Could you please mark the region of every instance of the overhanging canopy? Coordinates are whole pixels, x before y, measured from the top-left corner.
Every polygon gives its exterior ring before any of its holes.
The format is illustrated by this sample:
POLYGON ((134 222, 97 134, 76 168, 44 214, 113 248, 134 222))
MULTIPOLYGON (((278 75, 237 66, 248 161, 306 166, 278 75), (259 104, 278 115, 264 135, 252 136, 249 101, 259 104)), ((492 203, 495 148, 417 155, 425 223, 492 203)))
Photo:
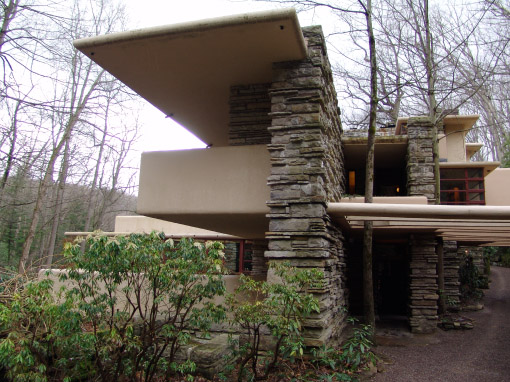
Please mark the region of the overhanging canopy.
POLYGON ((228 145, 229 100, 230 85, 269 83, 272 79, 272 63, 277 62, 303 59, 308 55, 296 13, 293 9, 245 14, 221 18, 164 26, 81 39, 74 42, 74 46, 167 115, 188 129, 206 143, 216 146, 228 145))
POLYGON ((436 205, 365 203, 330 203, 328 207, 328 213, 343 227, 356 231, 363 230, 363 221, 368 220, 374 221, 374 230, 379 231, 395 233, 428 232, 442 237, 446 240, 453 240, 467 244, 480 245, 510 246, 510 206, 458 206, 436 205))

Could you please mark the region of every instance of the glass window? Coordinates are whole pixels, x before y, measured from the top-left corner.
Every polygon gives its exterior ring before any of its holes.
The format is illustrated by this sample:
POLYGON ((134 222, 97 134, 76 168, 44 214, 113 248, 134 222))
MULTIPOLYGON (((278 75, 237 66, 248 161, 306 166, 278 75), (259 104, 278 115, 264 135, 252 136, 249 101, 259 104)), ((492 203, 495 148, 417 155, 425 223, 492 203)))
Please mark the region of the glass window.
POLYGON ((239 241, 224 241, 225 260, 224 264, 231 274, 238 273, 249 273, 252 269, 253 258, 252 242, 244 240, 239 241))
POLYGON ((462 205, 484 205, 485 203, 484 191, 483 168, 450 168, 446 169, 441 169, 440 176, 440 198, 441 204, 462 205))
POLYGON ((483 180, 483 169, 481 168, 469 168, 468 170, 467 168, 468 178, 482 178, 483 180))

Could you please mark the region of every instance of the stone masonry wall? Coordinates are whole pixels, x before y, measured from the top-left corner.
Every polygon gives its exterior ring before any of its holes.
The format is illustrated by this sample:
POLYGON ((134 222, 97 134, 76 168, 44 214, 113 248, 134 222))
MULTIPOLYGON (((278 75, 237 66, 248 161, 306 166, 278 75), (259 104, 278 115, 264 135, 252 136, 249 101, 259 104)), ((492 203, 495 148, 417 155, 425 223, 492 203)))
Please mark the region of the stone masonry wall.
MULTIPOLYGON (((324 272, 325 282, 323 289, 314 291, 320 302, 321 312, 307 320, 305 336, 308 345, 317 346, 330 342, 341 330, 344 322, 344 280, 345 266, 342 237, 340 232, 332 225, 326 211, 326 203, 331 200, 340 200, 343 182, 342 157, 340 142, 341 126, 331 70, 327 58, 324 38, 320 26, 302 29, 308 44, 309 59, 297 62, 274 63, 274 79, 270 89, 272 126, 268 129, 273 137, 268 147, 271 157, 272 168, 268 183, 271 190, 269 231, 265 237, 270 241, 265 256, 270 260, 281 261, 288 260, 296 267, 316 267, 324 272)), ((267 280, 273 280, 270 273, 267 280)))
POLYGON ((237 257, 237 252, 238 244, 235 242, 225 242, 224 245, 225 262, 224 264, 227 269, 230 275, 230 273, 235 273, 236 271, 237 257))
POLYGON ((436 267, 438 259, 436 252, 435 239, 434 235, 412 235, 410 239, 410 251, 411 255, 410 270, 410 308, 411 314, 410 321, 411 331, 414 333, 430 333, 436 330, 438 319, 438 289, 436 267))
POLYGON ((415 117, 409 118, 407 127, 408 131, 407 174, 408 172, 407 182, 408 196, 423 195, 427 197, 429 204, 435 204, 435 197, 434 193, 435 189, 434 170, 432 129, 433 125, 431 119, 427 117, 415 117))
MULTIPOLYGON (((438 287, 436 241, 434 235, 412 235, 410 241, 411 260, 410 265, 410 324, 412 333, 429 333, 436 330, 438 319, 438 287)), ((408 120, 407 129, 408 139, 407 162, 407 188, 409 196, 422 195, 427 197, 429 204, 435 204, 435 185, 433 151, 433 140, 432 133, 433 125, 431 119, 427 117, 413 117, 408 120)))
POLYGON ((319 27, 312 27, 308 28, 304 28, 303 32, 308 44, 310 58, 314 66, 321 68, 321 75, 323 83, 321 105, 321 116, 320 120, 322 125, 321 143, 324 150, 324 159, 323 163, 325 170, 325 186, 328 202, 340 202, 342 195, 345 190, 344 159, 342 141, 341 143, 342 129, 340 115, 340 111, 337 101, 338 97, 334 86, 333 77, 330 65, 327 56, 324 38, 322 31, 319 27))
POLYGON ((268 144, 271 142, 271 135, 267 129, 271 124, 271 118, 269 114, 271 110, 271 102, 268 94, 269 84, 253 84, 251 85, 232 86, 230 90, 230 96, 229 145, 245 145, 268 144))
POLYGON ((460 293, 459 270, 461 257, 457 253, 457 241, 444 241, 443 245, 444 263, 444 274, 445 294, 447 306, 453 303, 458 304, 460 301, 460 293))
POLYGON ((252 265, 250 275, 266 275, 268 268, 267 260, 265 257, 265 253, 268 248, 268 244, 266 240, 258 240, 254 241, 245 241, 245 257, 249 250, 252 262, 252 265))
MULTIPOLYGON (((251 269, 249 272, 250 275, 266 275, 268 267, 267 260, 264 255, 268 247, 266 240, 246 240, 244 243, 244 254, 245 262, 251 263, 251 269)), ((240 246, 239 242, 228 242, 228 241, 224 243, 225 245, 225 266, 231 274, 237 273, 239 272, 240 246)))

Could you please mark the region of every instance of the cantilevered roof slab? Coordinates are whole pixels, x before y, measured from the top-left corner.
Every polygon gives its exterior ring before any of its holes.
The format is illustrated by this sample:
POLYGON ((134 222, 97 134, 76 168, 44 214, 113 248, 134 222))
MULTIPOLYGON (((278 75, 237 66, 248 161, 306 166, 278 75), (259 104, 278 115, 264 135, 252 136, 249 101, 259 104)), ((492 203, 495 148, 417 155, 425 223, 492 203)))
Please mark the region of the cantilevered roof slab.
POLYGON ((428 232, 441 236, 446 240, 454 240, 465 244, 482 245, 510 246, 510 206, 459 206, 437 205, 368 203, 329 203, 328 212, 339 225, 355 232, 362 232, 364 220, 370 220, 374 222, 374 233, 397 233, 404 234, 414 232, 428 232))
POLYGON ((290 9, 247 14, 151 28, 81 39, 74 42, 74 46, 167 115, 188 129, 206 143, 216 146, 228 145, 229 90, 231 85, 266 83, 272 81, 272 63, 276 62, 305 59, 307 52, 304 40, 295 11, 290 9))
MULTIPOLYGON (((473 126, 480 117, 477 115, 446 115, 443 119, 443 125, 446 131, 447 130, 446 134, 456 132, 463 132, 467 133, 473 126)), ((410 117, 400 117, 397 121, 395 130, 397 135, 402 134, 402 127, 407 125, 408 121, 410 117)))

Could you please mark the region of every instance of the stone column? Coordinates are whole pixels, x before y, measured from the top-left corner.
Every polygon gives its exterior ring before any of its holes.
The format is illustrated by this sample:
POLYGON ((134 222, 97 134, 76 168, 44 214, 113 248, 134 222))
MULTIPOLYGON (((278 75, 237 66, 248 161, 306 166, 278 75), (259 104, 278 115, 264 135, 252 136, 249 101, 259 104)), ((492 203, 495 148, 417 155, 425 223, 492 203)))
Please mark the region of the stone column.
POLYGON ((460 293, 459 270, 461 257, 457 254, 457 241, 444 241, 444 257, 445 293, 447 305, 447 309, 449 304, 458 304, 460 301, 460 293))
MULTIPOLYGON (((410 267, 410 321, 411 331, 417 333, 430 333, 436 329, 438 318, 438 284, 436 243, 434 235, 412 235, 410 241, 411 262, 410 267)), ((433 123, 429 117, 414 117, 408 119, 407 130, 408 138, 407 179, 408 177, 407 188, 409 196, 423 195, 427 197, 429 204, 435 204, 435 184, 433 150, 433 123)))
POLYGON ((412 235, 410 239, 410 253, 411 257, 410 268, 410 310, 411 316, 409 321, 412 333, 431 333, 435 331, 438 323, 438 290, 436 266, 437 266, 437 257, 435 245, 435 237, 432 235, 412 235))
POLYGON ((434 193, 435 189, 434 164, 433 155, 433 142, 432 131, 433 125, 430 117, 415 117, 409 118, 407 127, 408 141, 408 149, 407 172, 408 176, 407 185, 408 195, 411 196, 423 195, 427 197, 429 204, 435 204, 435 197, 434 193))
MULTIPOLYGON (((339 201, 343 184, 343 166, 340 136, 341 128, 337 103, 330 66, 327 59, 324 38, 319 27, 303 29, 309 51, 309 59, 297 62, 274 63, 274 80, 269 91, 272 107, 271 144, 267 146, 271 156, 272 168, 268 183, 271 189, 269 233, 265 236, 269 241, 269 249, 265 255, 271 261, 289 261, 293 266, 318 268, 324 272, 325 282, 323 289, 313 291, 320 302, 321 312, 313 316, 305 322, 305 336, 308 346, 318 346, 330 342, 342 329, 344 322, 344 277, 345 267, 341 232, 332 225, 326 210, 327 201, 339 201)), ((273 280, 269 273, 268 281, 273 280)))

